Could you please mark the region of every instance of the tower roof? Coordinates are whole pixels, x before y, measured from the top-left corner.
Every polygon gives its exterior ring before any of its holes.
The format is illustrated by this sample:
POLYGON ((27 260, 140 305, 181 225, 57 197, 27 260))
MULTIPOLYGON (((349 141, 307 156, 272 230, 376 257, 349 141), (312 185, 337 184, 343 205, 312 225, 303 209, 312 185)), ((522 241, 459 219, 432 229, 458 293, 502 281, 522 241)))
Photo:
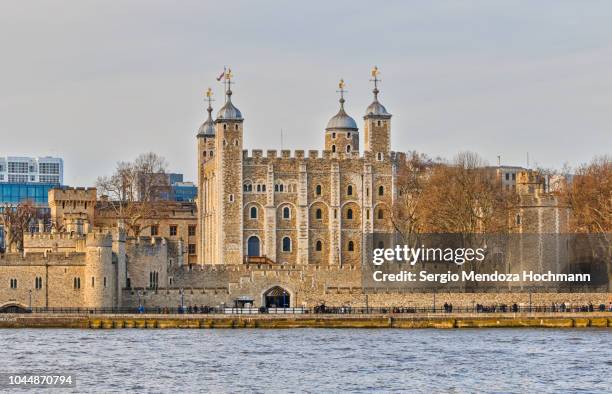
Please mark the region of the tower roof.
POLYGON ((225 81, 226 87, 226 101, 224 105, 220 108, 217 114, 217 121, 234 120, 243 120, 242 114, 239 109, 234 106, 231 100, 232 92, 230 87, 232 82, 231 83, 231 79, 233 75, 230 68, 224 74, 225 81))
POLYGON ((346 113, 344 107, 345 100, 343 96, 345 91, 344 89, 345 83, 341 78, 339 85, 340 101, 339 99, 340 107, 339 112, 329 120, 327 125, 326 130, 337 129, 353 130, 354 131, 358 130, 355 120, 346 113))
POLYGON ((211 104, 212 102, 212 91, 209 87, 206 94, 208 101, 208 106, 207 108, 208 116, 206 120, 200 127, 197 135, 198 137, 209 136, 215 136, 214 122, 212 117, 212 113, 213 109, 211 104))
POLYGON ((377 78, 380 73, 378 67, 375 66, 371 71, 371 75, 373 79, 370 81, 374 82, 374 87, 373 91, 374 97, 374 101, 367 107, 365 117, 377 117, 390 118, 391 114, 387 112, 386 108, 379 102, 378 97, 379 91, 377 86, 380 79, 377 78))

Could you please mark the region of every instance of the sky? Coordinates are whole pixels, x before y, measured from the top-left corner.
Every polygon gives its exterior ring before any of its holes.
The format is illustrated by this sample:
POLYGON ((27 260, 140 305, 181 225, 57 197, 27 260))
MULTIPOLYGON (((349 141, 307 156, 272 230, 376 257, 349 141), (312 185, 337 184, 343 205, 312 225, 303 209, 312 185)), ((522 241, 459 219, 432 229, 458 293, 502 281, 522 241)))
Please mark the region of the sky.
POLYGON ((196 132, 206 117, 204 91, 210 86, 216 95, 215 110, 223 104, 223 86, 215 80, 226 64, 234 71, 233 102, 244 113, 244 149, 281 149, 281 129, 283 149, 323 149, 325 123, 338 111, 337 80, 346 80, 346 110, 359 124, 363 148, 363 114, 372 100, 370 70, 376 64, 381 71, 380 100, 392 114, 392 149, 450 158, 462 150, 478 152, 492 165, 500 155, 503 165, 525 165, 528 151, 531 165, 559 169, 566 163, 573 167, 612 150, 612 1, 299 1, 94 1, 25 1, 0 0, 0 156, 58 156, 64 158, 65 183, 72 186, 94 186, 97 176, 112 174, 117 161, 133 160, 138 154, 151 151, 166 157, 170 171, 184 173, 186 180, 196 180, 196 132))

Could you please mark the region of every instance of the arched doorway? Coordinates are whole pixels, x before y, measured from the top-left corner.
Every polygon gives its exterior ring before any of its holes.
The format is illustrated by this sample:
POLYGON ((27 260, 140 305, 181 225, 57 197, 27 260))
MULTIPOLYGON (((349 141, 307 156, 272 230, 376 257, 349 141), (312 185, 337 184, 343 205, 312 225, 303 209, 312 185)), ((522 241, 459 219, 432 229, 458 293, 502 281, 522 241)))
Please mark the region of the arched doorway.
POLYGON ((30 313, 31 311, 29 308, 21 304, 14 303, 11 303, 0 306, 0 313, 30 313))
POLYGON ((289 292, 279 286, 275 286, 264 293, 265 305, 268 308, 290 308, 290 296, 289 292))
POLYGON ((260 256, 260 242, 259 238, 255 236, 252 236, 248 239, 247 244, 247 255, 250 256, 260 256))

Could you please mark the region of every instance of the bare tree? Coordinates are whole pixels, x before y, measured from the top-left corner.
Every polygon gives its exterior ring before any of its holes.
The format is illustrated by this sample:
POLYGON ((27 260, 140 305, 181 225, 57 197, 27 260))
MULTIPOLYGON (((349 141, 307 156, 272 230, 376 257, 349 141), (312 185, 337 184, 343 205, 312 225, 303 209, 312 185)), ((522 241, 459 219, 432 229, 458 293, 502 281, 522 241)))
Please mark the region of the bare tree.
POLYGON ((572 211, 571 227, 574 232, 585 233, 599 233, 604 234, 612 232, 612 156, 602 156, 594 158, 590 164, 579 167, 576 172, 570 185, 566 186, 564 196, 572 211))
POLYGON ((99 177, 96 184, 100 195, 108 197, 100 205, 100 209, 110 209, 114 211, 118 219, 124 222, 128 235, 139 236, 143 230, 155 224, 165 216, 163 205, 160 201, 170 189, 168 178, 166 172, 167 164, 164 158, 154 153, 149 152, 138 156, 134 162, 118 162, 115 173, 110 176, 99 177))
POLYGON ((422 230, 433 233, 460 233, 467 234, 497 232, 507 232, 507 219, 509 213, 508 194, 504 193, 485 168, 485 163, 477 154, 470 152, 462 152, 456 156, 452 164, 435 166, 423 190, 423 196, 427 199, 427 203, 422 205, 421 219, 422 223, 422 230))
POLYGON ((394 227, 404 240, 404 242, 408 242, 413 238, 412 236, 419 233, 422 229, 422 206, 426 200, 423 196, 423 191, 432 168, 435 164, 431 159, 424 155, 416 152, 411 152, 407 158, 406 162, 399 166, 398 171, 398 190, 396 203, 394 205, 392 218, 394 227))
POLYGON ((0 222, 3 226, 5 234, 5 245, 7 250, 23 251, 24 246, 23 241, 23 236, 25 232, 27 232, 32 221, 36 216, 36 210, 33 203, 28 200, 20 202, 17 206, 6 204, 0 209, 0 222))

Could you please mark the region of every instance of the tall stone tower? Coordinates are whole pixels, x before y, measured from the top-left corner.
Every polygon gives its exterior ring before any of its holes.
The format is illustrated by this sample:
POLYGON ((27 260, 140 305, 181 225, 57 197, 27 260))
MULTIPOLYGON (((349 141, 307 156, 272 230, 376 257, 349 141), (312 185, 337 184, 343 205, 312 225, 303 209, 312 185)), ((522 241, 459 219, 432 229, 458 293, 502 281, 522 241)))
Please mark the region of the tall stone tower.
POLYGON ((378 160, 382 160, 391 151, 390 142, 391 116, 383 105, 378 100, 378 96, 379 92, 377 83, 381 81, 378 79, 379 71, 375 66, 371 73, 374 84, 374 101, 368 107, 364 116, 365 124, 365 150, 373 153, 378 160))
POLYGON ((216 255, 217 263, 228 264, 243 264, 243 240, 242 221, 243 197, 242 193, 243 171, 242 151, 243 147, 243 118, 241 113, 233 104, 231 100, 232 96, 231 85, 232 74, 229 68, 225 74, 226 96, 225 103, 218 112, 215 122, 215 159, 217 190, 216 228, 213 230, 219 232, 216 238, 217 246, 217 251, 216 255))
POLYGON ((205 204, 209 197, 207 195, 210 191, 210 180, 205 171, 205 165, 215 158, 215 127, 212 115, 212 91, 209 87, 206 93, 208 104, 207 108, 208 116, 206 120, 199 129, 197 134, 198 148, 198 196, 197 200, 198 208, 198 217, 197 236, 198 240, 197 247, 197 254, 202 265, 204 262, 204 245, 209 243, 206 238, 210 238, 207 233, 205 236, 205 229, 212 227, 205 222, 211 219, 208 214, 208 208, 205 204))
POLYGON ((344 97, 345 90, 344 89, 345 85, 344 80, 340 80, 339 85, 340 101, 340 108, 337 114, 329 120, 326 128, 325 139, 325 149, 334 153, 339 152, 349 153, 354 151, 359 153, 359 139, 358 128, 355 120, 346 113, 344 107, 345 100, 344 97))

